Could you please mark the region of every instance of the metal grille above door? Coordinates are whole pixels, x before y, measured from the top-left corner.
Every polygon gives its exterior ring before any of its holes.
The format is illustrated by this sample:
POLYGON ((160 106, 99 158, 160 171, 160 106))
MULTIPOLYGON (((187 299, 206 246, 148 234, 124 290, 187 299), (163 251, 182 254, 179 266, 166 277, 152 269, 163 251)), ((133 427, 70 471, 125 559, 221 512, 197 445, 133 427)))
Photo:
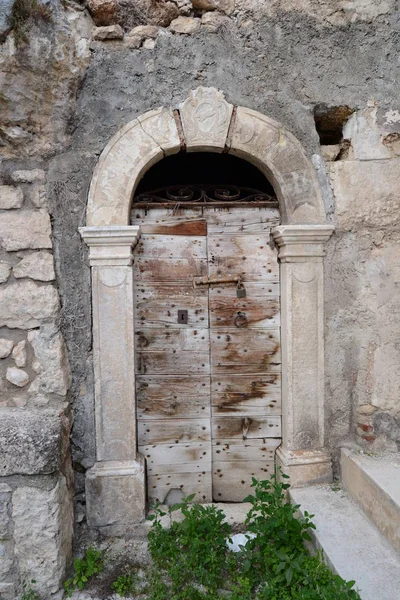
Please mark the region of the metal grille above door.
POLYGON ((208 190, 189 200, 187 191, 183 206, 174 199, 168 204, 167 193, 154 195, 164 201, 152 201, 150 194, 139 196, 133 207, 134 223, 142 226, 142 237, 135 251, 134 271, 136 308, 135 327, 138 437, 140 450, 146 458, 149 500, 164 502, 172 489, 186 495, 194 493, 196 501, 241 501, 249 493, 252 476, 265 480, 273 472, 275 451, 280 442, 281 431, 279 269, 276 250, 270 245, 270 229, 279 222, 279 213, 275 202, 265 195, 241 190, 235 200, 213 201, 216 195, 208 190), (236 204, 244 196, 258 199, 245 205, 236 204))

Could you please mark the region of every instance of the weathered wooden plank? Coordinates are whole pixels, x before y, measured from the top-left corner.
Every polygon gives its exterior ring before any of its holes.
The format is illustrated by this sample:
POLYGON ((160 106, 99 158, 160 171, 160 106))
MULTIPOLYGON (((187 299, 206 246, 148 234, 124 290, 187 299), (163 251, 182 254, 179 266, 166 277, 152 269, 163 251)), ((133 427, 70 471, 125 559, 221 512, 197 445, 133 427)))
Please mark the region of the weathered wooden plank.
POLYGON ((221 462, 244 461, 273 461, 277 447, 281 444, 280 438, 265 438, 263 439, 246 439, 241 442, 237 440, 221 440, 213 443, 212 450, 212 458, 214 464, 217 461, 221 462))
POLYGON ((226 275, 241 275, 244 281, 256 281, 279 280, 279 265, 277 261, 277 251, 269 247, 269 235, 233 235, 208 235, 208 249, 209 271, 209 276, 226 275))
POLYGON ((134 258, 134 277, 136 282, 169 281, 191 282, 193 277, 204 276, 207 274, 207 261, 204 259, 164 259, 143 258, 139 256, 134 258))
POLYGON ((136 348, 143 351, 200 352, 208 352, 209 348, 209 331, 206 329, 195 329, 190 327, 186 329, 164 329, 144 328, 135 332, 135 338, 136 348))
POLYGON ((235 502, 242 502, 247 495, 253 494, 254 490, 251 486, 253 476, 259 480, 264 480, 269 479, 274 472, 274 462, 260 461, 255 461, 249 464, 249 461, 221 462, 216 461, 213 465, 213 495, 215 500, 235 502))
POLYGON ((226 373, 253 373, 280 372, 281 365, 279 329, 262 330, 228 329, 216 329, 210 331, 211 347, 211 368, 213 374, 226 373))
POLYGON ((135 314, 136 330, 142 327, 162 329, 166 327, 179 329, 196 328, 208 328, 208 299, 206 293, 196 296, 187 294, 179 296, 175 294, 170 297, 165 293, 157 296, 148 297, 138 301, 135 308, 135 314), (178 322, 178 310, 188 310, 188 324, 183 324, 178 322))
POLYGON ((135 355, 136 369, 136 373, 144 375, 147 374, 166 374, 168 375, 184 373, 205 374, 210 372, 209 356, 208 352, 190 353, 192 352, 177 352, 175 353, 166 351, 148 352, 136 351, 135 355))
POLYGON ((141 226, 141 230, 142 234, 176 235, 181 236, 207 236, 207 221, 204 219, 198 219, 196 220, 186 220, 182 222, 175 223, 167 223, 163 224, 155 223, 153 224, 144 222, 141 226))
POLYGON ((179 464, 175 464, 155 465, 146 461, 147 468, 147 472, 148 476, 171 475, 182 473, 200 473, 204 475, 207 472, 211 471, 211 460, 207 463, 200 461, 195 461, 185 462, 182 456, 181 462, 179 464))
POLYGON ((177 206, 173 208, 172 207, 162 208, 159 207, 139 208, 133 206, 131 214, 132 220, 132 224, 139 225, 154 223, 155 224, 172 224, 197 219, 203 219, 204 207, 198 206, 194 206, 191 208, 187 208, 177 206))
POLYGON ((165 419, 163 420, 138 420, 138 445, 163 444, 169 444, 183 442, 202 442, 210 440, 210 419, 165 419))
POLYGON ((184 464, 194 462, 204 464, 207 471, 210 467, 212 454, 210 442, 188 443, 180 442, 177 444, 162 444, 139 446, 139 451, 145 458, 148 465, 156 465, 167 466, 184 464))
MULTIPOLYGON (((209 417, 211 412, 210 405, 209 396, 190 396, 178 397, 176 395, 165 400, 156 399, 151 400, 146 396, 137 397, 137 418, 142 419, 185 418, 202 418, 209 417)), ((175 390, 171 390, 172 395, 175 390)))
POLYGON ((208 233, 212 234, 221 233, 261 233, 265 232, 269 234, 270 228, 279 224, 280 220, 279 210, 275 208, 263 207, 250 207, 246 208, 237 208, 233 207, 229 208, 210 209, 206 209, 205 214, 208 224, 208 233))
POLYGON ((136 257, 160 258, 164 259, 181 258, 185 258, 189 260, 206 258, 206 236, 199 237, 187 236, 142 234, 134 251, 136 257))
POLYGON ((195 495, 193 502, 212 502, 212 478, 211 471, 196 473, 184 472, 172 474, 161 474, 157 476, 150 475, 148 478, 148 494, 149 500, 164 503, 166 497, 171 490, 181 490, 184 498, 194 493, 195 495))
POLYGON ((212 440, 219 440, 228 438, 241 440, 248 439, 272 437, 276 438, 281 436, 281 416, 267 416, 259 415, 250 417, 213 416, 211 420, 212 426, 212 440))
MULTIPOLYGON (((247 296, 259 298, 280 298, 280 286, 279 281, 273 281, 271 280, 266 282, 259 281, 257 282, 247 281, 245 285, 247 296)), ((215 283, 209 286, 210 296, 214 297, 219 295, 223 295, 227 292, 231 295, 236 296, 236 283, 221 284, 215 283)), ((202 289, 199 286, 196 291, 202 289)), ((220 277, 223 277, 222 273, 220 277)))
POLYGON ((192 374, 188 375, 183 374, 176 376, 169 376, 165 375, 159 376, 144 376, 138 375, 136 378, 136 387, 137 397, 140 399, 146 398, 150 400, 167 400, 182 396, 204 395, 209 393, 210 380, 208 376, 196 376, 192 374))
POLYGON ((281 380, 280 373, 272 373, 267 375, 259 376, 232 375, 228 376, 212 376, 211 385, 211 394, 213 410, 214 415, 222 414, 233 415, 243 412, 244 415, 255 414, 273 414, 280 413, 281 409, 281 380))
POLYGON ((210 323, 212 327, 232 327, 236 326, 242 328, 266 328, 280 325, 280 297, 253 296, 248 288, 246 291, 246 298, 237 298, 236 288, 223 290, 210 290, 210 323))

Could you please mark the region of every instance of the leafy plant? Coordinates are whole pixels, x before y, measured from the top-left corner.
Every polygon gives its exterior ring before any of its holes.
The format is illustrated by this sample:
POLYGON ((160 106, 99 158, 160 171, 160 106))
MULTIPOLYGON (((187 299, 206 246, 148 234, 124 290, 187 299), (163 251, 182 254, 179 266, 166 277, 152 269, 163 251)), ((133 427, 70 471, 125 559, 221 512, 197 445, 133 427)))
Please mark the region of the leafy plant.
POLYGON ((302 519, 297 517, 298 505, 292 506, 287 497, 288 479, 282 472, 266 481, 252 480, 253 493, 244 500, 252 504, 246 519, 247 530, 255 535, 250 537, 240 553, 232 553, 227 548, 226 542, 231 533, 231 528, 224 520, 224 513, 214 506, 189 505, 195 496, 190 496, 181 503, 170 508, 171 512, 178 510, 182 512, 183 520, 174 522, 169 530, 163 529, 161 519, 166 513, 156 507, 151 530, 148 535, 149 547, 157 573, 151 576, 147 591, 147 600, 291 600, 360 600, 353 581, 347 582, 330 570, 323 561, 321 552, 311 557, 303 543, 311 539, 310 531, 315 528, 311 515, 305 512, 302 519))
POLYGON ((23 593, 21 597, 21 600, 40 600, 40 597, 38 593, 33 589, 32 585, 36 584, 36 580, 32 580, 29 582, 23 582, 23 593))
POLYGON ((82 558, 76 558, 73 563, 74 569, 74 575, 63 584, 68 597, 71 597, 73 590, 77 588, 81 590, 85 587, 90 578, 103 571, 103 553, 91 547, 89 547, 82 558))
POLYGON ((28 32, 33 23, 38 22, 50 23, 52 20, 51 10, 39 0, 14 0, 13 6, 9 20, 9 26, 13 29, 15 42, 18 47, 24 44, 28 43, 28 32))
POLYGON ((111 586, 113 591, 117 593, 120 597, 125 597, 136 593, 136 582, 135 578, 131 573, 126 575, 121 575, 113 582, 111 586))

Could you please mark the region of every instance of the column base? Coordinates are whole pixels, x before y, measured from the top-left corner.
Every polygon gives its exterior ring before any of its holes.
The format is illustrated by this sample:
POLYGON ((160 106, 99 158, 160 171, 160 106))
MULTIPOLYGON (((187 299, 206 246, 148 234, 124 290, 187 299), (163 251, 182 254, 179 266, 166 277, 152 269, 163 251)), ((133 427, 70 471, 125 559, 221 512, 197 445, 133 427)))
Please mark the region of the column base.
POLYGON ((283 473, 290 477, 290 483, 291 487, 302 487, 315 484, 328 483, 332 482, 332 466, 331 457, 325 450, 298 450, 294 451, 288 450, 282 447, 278 447, 276 454, 276 464, 281 467, 283 473))
POLYGON ((108 461, 96 463, 86 474, 86 492, 87 518, 89 527, 96 528, 103 534, 109 536, 124 536, 135 533, 138 524, 145 520, 146 498, 145 463, 143 456, 138 456, 135 461, 108 461))

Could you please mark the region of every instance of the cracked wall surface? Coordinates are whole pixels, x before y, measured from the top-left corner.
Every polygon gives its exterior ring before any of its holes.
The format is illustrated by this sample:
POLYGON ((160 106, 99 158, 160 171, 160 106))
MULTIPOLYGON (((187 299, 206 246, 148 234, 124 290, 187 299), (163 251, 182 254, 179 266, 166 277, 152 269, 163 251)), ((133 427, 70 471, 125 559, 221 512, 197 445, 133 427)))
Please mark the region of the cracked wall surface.
MULTIPOLYGON (((222 89, 228 102, 253 109, 279 121, 300 140, 317 171, 328 219, 337 228, 328 245, 325 288, 326 378, 326 419, 329 447, 334 451, 343 443, 356 442, 373 451, 398 449, 400 412, 398 396, 400 351, 399 244, 400 109, 399 104, 399 16, 395 0, 373 1, 260 0, 210 1, 206 11, 203 3, 181 0, 149 2, 51 0, 52 23, 29 23, 28 43, 18 47, 6 19, 12 3, 5 3, 0 28, 0 423, 17 422, 38 434, 30 445, 23 444, 7 476, 2 479, 0 495, 5 501, 4 544, 8 556, 1 591, 5 598, 14 598, 25 564, 19 557, 29 550, 30 534, 23 540, 24 524, 21 509, 30 487, 36 504, 46 510, 45 496, 59 507, 51 526, 63 532, 55 552, 65 556, 71 525, 70 501, 72 476, 66 448, 71 427, 71 447, 74 470, 75 532, 86 536, 84 473, 94 462, 94 414, 89 267, 77 227, 84 225, 89 186, 98 157, 113 135, 129 121, 160 105, 175 108, 199 85, 222 89), (348 106, 353 112, 344 126, 342 144, 321 147, 313 116, 316 105, 348 106), (42 446, 40 429, 48 426, 50 444, 62 459, 51 462, 42 446)), ((48 581, 40 584, 51 595, 64 569, 61 558, 48 581)), ((0 446, 9 444, 6 428, 0 432, 0 446)))

